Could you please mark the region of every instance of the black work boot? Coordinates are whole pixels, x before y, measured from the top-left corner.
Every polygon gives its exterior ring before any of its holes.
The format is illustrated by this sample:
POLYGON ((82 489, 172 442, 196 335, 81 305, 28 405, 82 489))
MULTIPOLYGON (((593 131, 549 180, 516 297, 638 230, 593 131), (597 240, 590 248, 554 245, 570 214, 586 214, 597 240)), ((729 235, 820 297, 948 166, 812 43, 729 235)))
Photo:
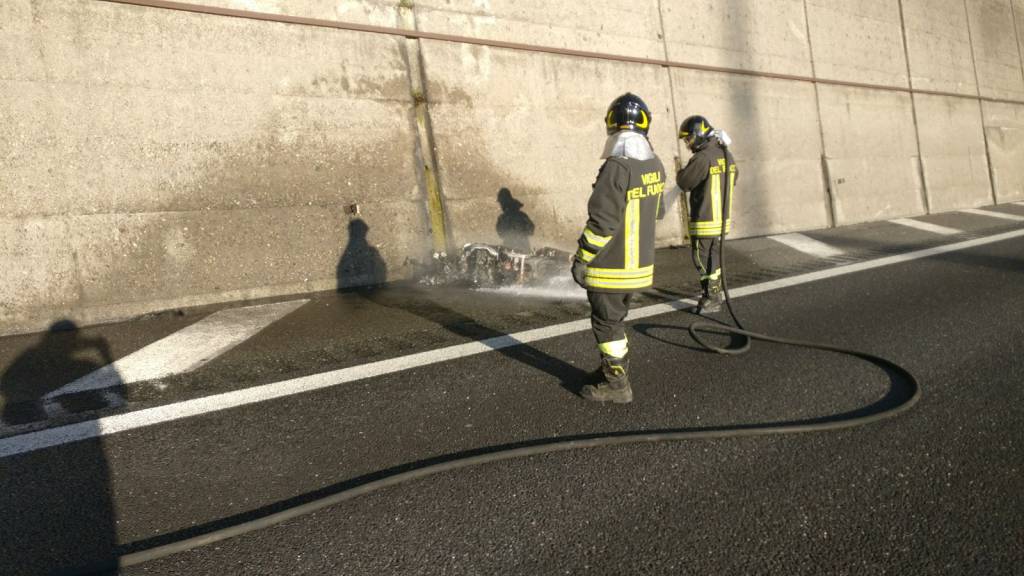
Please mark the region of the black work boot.
POLYGON ((628 360, 608 357, 603 357, 601 371, 604 381, 595 385, 585 385, 580 392, 583 398, 593 401, 600 402, 610 401, 614 403, 630 403, 633 398, 632 390, 628 378, 628 360))
POLYGON ((715 313, 720 311, 725 299, 725 295, 721 287, 720 280, 716 279, 705 282, 703 292, 699 299, 697 307, 698 313, 715 313))

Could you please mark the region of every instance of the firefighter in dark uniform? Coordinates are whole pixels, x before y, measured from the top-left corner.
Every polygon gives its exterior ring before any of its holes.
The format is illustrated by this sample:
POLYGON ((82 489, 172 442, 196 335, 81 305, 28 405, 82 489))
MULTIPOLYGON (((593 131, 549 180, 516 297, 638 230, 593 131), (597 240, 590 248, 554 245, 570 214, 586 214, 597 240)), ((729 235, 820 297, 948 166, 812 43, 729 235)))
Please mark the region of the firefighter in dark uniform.
POLYGON ((612 101, 605 117, 608 139, 602 156, 605 160, 594 183, 588 205, 588 219, 579 241, 572 268, 574 280, 586 289, 591 307, 591 323, 601 357, 602 383, 584 386, 580 394, 589 400, 629 403, 633 396, 628 377, 628 345, 623 323, 633 293, 652 286, 654 273, 655 220, 664 215, 663 194, 667 178, 662 163, 654 153, 647 136, 651 118, 650 110, 638 96, 627 93, 612 101))
POLYGON ((719 311, 724 298, 721 286, 721 272, 717 249, 724 230, 727 235, 731 227, 731 208, 734 189, 738 174, 734 158, 727 147, 728 141, 723 132, 714 130, 705 117, 697 115, 685 119, 680 127, 679 136, 693 154, 685 167, 677 173, 676 183, 683 192, 690 192, 688 230, 690 238, 692 259, 700 277, 702 292, 699 298, 698 311, 711 313, 719 311))

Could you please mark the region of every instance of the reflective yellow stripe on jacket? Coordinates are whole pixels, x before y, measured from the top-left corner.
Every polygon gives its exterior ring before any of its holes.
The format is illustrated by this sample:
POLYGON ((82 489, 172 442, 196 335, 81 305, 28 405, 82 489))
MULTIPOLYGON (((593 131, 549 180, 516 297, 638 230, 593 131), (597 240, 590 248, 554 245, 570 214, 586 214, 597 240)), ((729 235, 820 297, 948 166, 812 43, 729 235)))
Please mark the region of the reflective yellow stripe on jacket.
POLYGON ((625 214, 625 255, 624 264, 626 269, 633 270, 637 269, 639 264, 640 222, 640 201, 637 199, 630 199, 627 204, 625 214))
POLYGON ((654 265, 632 269, 612 269, 587 267, 586 283, 589 287, 615 289, 640 289, 650 287, 653 283, 654 265))
MULTIPOLYGON (((717 236, 721 234, 721 221, 715 222, 691 222, 689 226, 689 232, 691 236, 702 237, 706 237, 717 236)), ((731 219, 726 221, 725 226, 725 230, 727 234, 731 231, 731 219)))
POLYGON ((612 236, 602 236, 597 234, 588 228, 585 228, 579 240, 579 248, 576 254, 577 258, 586 263, 591 262, 605 245, 612 239, 612 236))
MULTIPOLYGON (((723 212, 721 190, 721 177, 723 170, 720 168, 712 167, 709 174, 710 182, 707 189, 711 196, 712 216, 711 221, 690 221, 688 228, 690 236, 701 237, 710 237, 722 235, 722 228, 723 212)), ((729 210, 730 218, 725 219, 725 231, 727 235, 731 230, 731 211, 735 178, 735 171, 731 170, 728 176, 729 190, 729 210)))
POLYGON ((583 235, 586 241, 593 246, 599 248, 603 247, 611 240, 612 236, 601 236, 590 230, 589 228, 584 228, 583 235))

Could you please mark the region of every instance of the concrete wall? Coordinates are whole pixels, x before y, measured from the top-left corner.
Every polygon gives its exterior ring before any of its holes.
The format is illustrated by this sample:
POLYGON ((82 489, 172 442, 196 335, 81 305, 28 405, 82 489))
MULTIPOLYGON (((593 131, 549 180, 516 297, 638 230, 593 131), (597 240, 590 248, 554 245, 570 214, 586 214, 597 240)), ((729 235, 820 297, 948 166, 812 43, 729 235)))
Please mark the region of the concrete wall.
MULTIPOLYGON (((735 142, 732 150, 741 163, 738 189, 743 198, 734 202, 735 235, 742 236, 827 227, 830 221, 827 192, 821 169, 822 148, 814 85, 807 82, 796 82, 676 68, 671 73, 676 110, 680 120, 692 114, 700 114, 728 130, 735 142), (813 113, 794 114, 795 109, 813 113)), ((754 71, 811 76, 813 71, 803 0, 771 0, 753 3, 740 0, 703 0, 688 3, 664 2, 665 41, 669 60, 754 71)))
POLYGON ((338 21, 385 27, 400 27, 399 2, 395 0, 213 0, 200 0, 192 3, 204 6, 237 10, 248 10, 280 15, 338 21))
POLYGON ((977 80, 974 68, 970 32, 964 0, 902 0, 905 34, 913 87, 922 90, 941 91, 969 95, 977 95, 977 80))
MULTIPOLYGON (((1024 100, 1024 72, 1020 66, 1024 52, 1024 1, 974 0, 968 3, 981 95, 995 98, 1024 100), (1017 43, 1011 42, 1009 37, 999 37, 1009 34, 1012 29, 1017 33, 1017 43), (1018 62, 1014 66, 1014 55, 1018 62)), ((991 167, 994 193, 998 202, 1020 201, 1024 198, 1024 104, 982 101, 984 130, 991 167)))
POLYGON ((975 100, 927 95, 915 95, 924 182, 928 194, 929 208, 933 213, 992 204, 993 198, 981 119, 980 103, 975 100))
POLYGON ((1018 46, 1018 54, 1020 55, 1022 62, 1022 69, 1024 69, 1024 0, 1013 0, 1011 7, 1014 15, 1015 29, 1015 33, 1017 34, 1018 46))
POLYGON ((967 7, 975 66, 981 95, 986 97, 1008 99, 1024 99, 1024 74, 1021 67, 1020 46, 1016 37, 1014 10, 1011 0, 967 0, 967 7))
MULTIPOLYGON (((637 87, 647 87, 640 93, 652 110, 651 142, 671 170, 677 144, 668 85, 662 68, 598 60, 581 61, 572 57, 439 42, 424 42, 423 51, 440 178, 454 245, 472 241, 501 242, 498 223, 503 210, 497 199, 502 188, 509 191, 535 226, 530 247, 552 245, 572 249, 587 217, 586 203, 602 161, 600 157, 606 136, 602 119, 611 98, 637 87)), ((680 221, 671 219, 658 229, 664 242, 682 243, 680 221)))
POLYGON ((820 78, 891 86, 908 87, 906 60, 902 37, 900 0, 806 0, 807 16, 816 76, 820 78))
POLYGON ((803 0, 762 0, 754 3, 744 0, 693 0, 685 2, 662 2, 666 49, 669 60, 673 61, 757 71, 808 76, 812 75, 804 5, 803 0))
MULTIPOLYGON (((421 45, 440 177, 452 239, 456 246, 469 241, 501 242, 497 224, 502 212, 497 195, 505 188, 523 205, 521 210, 536 225, 530 247, 551 245, 572 250, 586 217, 586 202, 597 173, 606 132, 602 121, 610 100, 627 91, 638 92, 652 110, 651 142, 670 172, 678 149, 667 72, 660 67, 425 40, 421 45)), ((617 54, 647 58, 664 58, 656 0, 625 5, 613 0, 559 4, 557 21, 551 19, 553 4, 548 0, 427 0, 416 3, 416 25, 419 30, 578 50, 607 51, 612 46, 617 54), (636 26, 607 26, 607 19, 636 22, 636 26)), ((658 227, 662 243, 682 243, 682 224, 675 218, 658 227)))
POLYGON ((925 213, 911 99, 908 94, 835 86, 821 86, 820 102, 824 136, 827 172, 833 192, 835 224, 842 225, 925 213))
POLYGON ((660 58, 664 57, 664 47, 660 37, 660 24, 657 0, 643 0, 627 3, 616 0, 589 0, 585 2, 559 2, 555 0, 416 0, 415 4, 418 29, 423 31, 586 51, 606 52, 635 57, 660 58))
POLYGON ((1024 200, 1024 124, 1024 105, 987 102, 981 102, 984 115, 984 131, 988 146, 994 192, 999 203, 1024 200))
MULTIPOLYGON (((432 250, 429 189, 436 173, 450 242, 501 241, 499 192, 505 188, 535 226, 530 244, 571 248, 580 228, 604 137, 602 117, 609 100, 629 89, 645 98, 655 113, 651 141, 671 172, 674 156, 685 158, 674 132, 684 116, 700 112, 731 132, 742 172, 735 209, 737 237, 802 230, 1024 199, 1024 37, 1024 0, 708 0, 568 3, 542 0, 194 0, 209 6, 425 31, 801 77, 786 79, 692 70, 112 4, 95 0, 7 0, 0 3, 0 260, 0 334, 38 329, 61 317, 87 324, 188 305, 330 289, 403 277, 406 257, 423 258, 432 250), (812 78, 890 86, 893 91, 838 86, 812 78), (908 94, 907 89, 949 92, 963 97, 908 94)), ((681 222, 671 218, 658 229, 661 244, 683 242, 681 222)))
POLYGON ((427 226, 415 164, 408 75, 400 40, 390 37, 93 2, 12 0, 1 7, 0 54, 7 55, 0 69, 0 158, 5 159, 0 181, 3 197, 0 256, 7 273, 0 276, 0 330, 43 327, 54 318, 71 317, 84 323, 225 299, 249 298, 362 284, 380 275, 368 250, 353 252, 364 240, 349 237, 348 207, 357 204, 384 263, 393 267, 408 255, 422 255, 427 226), (349 261, 340 266, 348 247, 349 261))
POLYGON ((737 197, 733 205, 736 236, 748 236, 828 227, 829 223, 828 199, 821 167, 822 152, 820 127, 815 114, 794 114, 793 110, 815 110, 815 93, 813 84, 690 70, 676 69, 672 74, 677 109, 682 116, 699 113, 726 127, 735 142, 732 149, 739 165, 740 174, 737 186, 737 197))

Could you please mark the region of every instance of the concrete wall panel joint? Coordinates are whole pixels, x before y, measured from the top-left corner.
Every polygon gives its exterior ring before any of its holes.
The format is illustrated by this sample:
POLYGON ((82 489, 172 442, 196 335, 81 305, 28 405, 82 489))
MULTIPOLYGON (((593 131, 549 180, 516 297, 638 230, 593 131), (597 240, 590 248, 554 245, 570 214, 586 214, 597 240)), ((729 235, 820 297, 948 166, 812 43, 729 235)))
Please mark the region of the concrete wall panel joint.
MULTIPOLYGON (((662 4, 662 0, 658 0, 658 9, 660 29, 658 36, 664 49, 664 55, 666 62, 661 66, 665 71, 669 90, 673 129, 680 125, 677 108, 675 90, 672 79, 671 68, 668 64, 669 58, 669 51, 665 28, 664 11, 662 4)), ((676 205, 676 215, 680 222, 681 238, 682 245, 689 245, 688 218, 685 199, 681 199, 676 205)), ((673 164, 674 171, 668 175, 670 183, 674 182, 676 175, 681 168, 681 157, 682 153, 681 140, 676 139, 675 154, 673 164)))
MULTIPOLYGON (((434 252, 447 252, 449 248, 449 237, 444 199, 437 175, 436 145, 430 120, 428 99, 425 92, 426 79, 419 39, 407 35, 404 46, 408 62, 411 95, 413 100, 417 135, 417 151, 420 161, 418 165, 424 185, 430 224, 434 252)), ((405 29, 416 30, 415 13, 412 0, 402 0, 399 5, 400 21, 405 29)))
MULTIPOLYGON (((834 227, 837 220, 835 192, 829 170, 829 165, 825 145, 824 125, 822 121, 821 103, 819 83, 815 81, 814 86, 815 112, 817 116, 819 143, 822 151, 821 158, 821 166, 826 208, 827 223, 828 227, 834 227)), ((812 77, 817 78, 811 31, 806 0, 802 2, 808 50, 808 57, 812 77)))
POLYGON ((908 84, 911 91, 911 106, 916 144, 918 153, 917 160, 919 177, 921 182, 921 192, 923 204, 927 213, 931 213, 931 203, 929 195, 927 179, 924 172, 924 164, 922 160, 921 141, 916 98, 913 92, 914 84, 910 61, 910 55, 907 38, 903 0, 899 0, 898 3, 902 44, 904 53, 908 84))
MULTIPOLYGON (((967 0, 964 0, 963 4, 967 23, 968 38, 971 49, 971 60, 975 75, 975 79, 979 97, 980 99, 982 92, 982 88, 974 46, 974 36, 971 30, 971 24, 970 11, 967 5, 967 0)), ((993 203, 998 204, 998 197, 996 191, 995 180, 989 147, 988 138, 984 136, 985 155, 989 173, 989 179, 993 203)), ((981 106, 979 106, 979 113, 981 116, 982 126, 984 126, 984 112, 981 106)))

